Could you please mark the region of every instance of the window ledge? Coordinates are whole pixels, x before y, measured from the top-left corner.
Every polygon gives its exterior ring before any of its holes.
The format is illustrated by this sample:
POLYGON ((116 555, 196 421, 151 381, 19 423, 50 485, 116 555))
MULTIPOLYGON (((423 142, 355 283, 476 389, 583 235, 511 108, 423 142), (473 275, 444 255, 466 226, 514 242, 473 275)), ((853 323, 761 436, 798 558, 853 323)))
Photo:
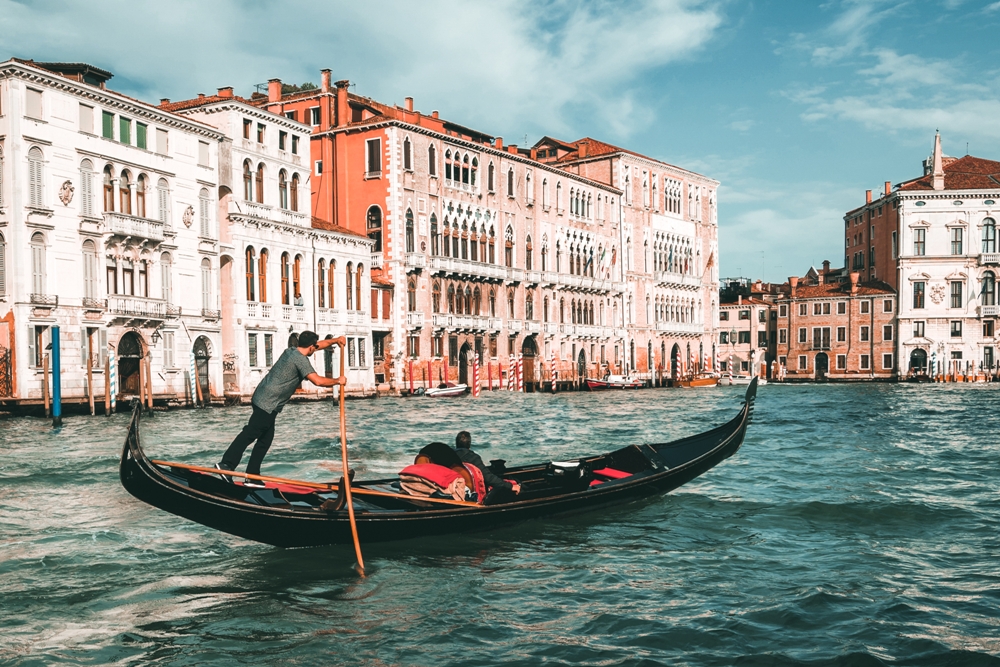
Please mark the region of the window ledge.
POLYGON ((374 171, 370 172, 365 172, 364 179, 367 180, 376 179, 380 179, 382 175, 382 171, 374 171))

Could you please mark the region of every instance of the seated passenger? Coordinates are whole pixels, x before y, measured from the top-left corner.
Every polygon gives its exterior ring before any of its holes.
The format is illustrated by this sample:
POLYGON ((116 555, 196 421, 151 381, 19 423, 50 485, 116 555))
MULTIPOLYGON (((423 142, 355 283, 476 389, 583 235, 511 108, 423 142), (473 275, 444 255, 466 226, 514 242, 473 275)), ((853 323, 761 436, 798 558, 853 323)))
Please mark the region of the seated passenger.
POLYGON ((481 471, 488 491, 495 489, 507 490, 519 495, 521 488, 519 484, 510 482, 499 477, 486 466, 480 456, 471 450, 471 434, 467 431, 460 431, 456 437, 456 453, 463 462, 474 466, 481 471))

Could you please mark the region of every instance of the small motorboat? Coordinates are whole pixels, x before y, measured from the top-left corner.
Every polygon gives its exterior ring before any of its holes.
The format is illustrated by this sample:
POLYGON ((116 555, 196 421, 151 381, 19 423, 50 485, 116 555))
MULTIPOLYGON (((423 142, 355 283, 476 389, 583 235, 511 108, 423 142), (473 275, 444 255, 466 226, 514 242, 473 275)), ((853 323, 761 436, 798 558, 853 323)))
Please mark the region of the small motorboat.
POLYGON ((714 373, 707 373, 699 373, 677 380, 675 386, 684 387, 701 387, 718 386, 720 377, 714 373))
POLYGON ((423 394, 430 397, 450 397, 459 396, 467 393, 469 389, 466 384, 449 384, 435 388, 427 389, 423 394))
POLYGON ((732 374, 727 372, 722 374, 719 379, 718 384, 721 386, 744 385, 749 385, 753 377, 749 375, 732 374))
POLYGON ((626 376, 609 374, 603 379, 590 378, 586 379, 586 384, 589 391, 601 391, 611 389, 638 389, 644 386, 643 382, 639 380, 629 378, 626 376))

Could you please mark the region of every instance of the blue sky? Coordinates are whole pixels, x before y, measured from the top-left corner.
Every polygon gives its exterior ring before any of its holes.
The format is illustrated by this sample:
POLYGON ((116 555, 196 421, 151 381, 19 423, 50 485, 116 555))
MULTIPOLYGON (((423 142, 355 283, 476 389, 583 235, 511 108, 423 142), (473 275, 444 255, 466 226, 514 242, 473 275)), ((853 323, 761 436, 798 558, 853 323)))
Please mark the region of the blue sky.
POLYGON ((842 265, 842 214, 863 201, 864 191, 916 176, 939 127, 946 154, 976 156, 1000 159, 1000 85, 995 44, 1000 26, 1000 2, 961 0, 910 2, 835 0, 828 2, 719 0, 602 1, 536 0, 470 2, 393 0, 346 3, 308 0, 260 2, 172 0, 168 3, 101 2, 77 3, 0 1, 0 56, 89 62, 115 72, 112 88, 153 102, 162 97, 180 99, 228 85, 247 95, 255 84, 276 76, 287 82, 318 81, 320 68, 331 67, 335 79, 351 79, 358 93, 401 104, 407 95, 416 98, 416 107, 521 144, 547 134, 567 139, 590 135, 720 179, 719 213, 721 275, 781 280, 828 259, 842 265))

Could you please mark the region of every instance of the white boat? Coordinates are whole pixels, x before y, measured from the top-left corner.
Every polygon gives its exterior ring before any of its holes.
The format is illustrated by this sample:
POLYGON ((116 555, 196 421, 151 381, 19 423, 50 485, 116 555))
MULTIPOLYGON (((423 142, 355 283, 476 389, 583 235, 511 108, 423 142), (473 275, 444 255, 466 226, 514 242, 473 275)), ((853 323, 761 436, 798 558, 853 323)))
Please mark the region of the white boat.
MULTIPOLYGON (((722 386, 743 385, 749 385, 754 376, 747 375, 733 375, 729 373, 723 373, 719 379, 718 385, 722 386)), ((758 378, 758 385, 766 385, 767 381, 763 378, 758 378)))
POLYGON ((451 385, 428 389, 424 392, 426 396, 435 397, 449 397, 458 396, 464 394, 468 391, 468 386, 465 384, 453 384, 451 385))

